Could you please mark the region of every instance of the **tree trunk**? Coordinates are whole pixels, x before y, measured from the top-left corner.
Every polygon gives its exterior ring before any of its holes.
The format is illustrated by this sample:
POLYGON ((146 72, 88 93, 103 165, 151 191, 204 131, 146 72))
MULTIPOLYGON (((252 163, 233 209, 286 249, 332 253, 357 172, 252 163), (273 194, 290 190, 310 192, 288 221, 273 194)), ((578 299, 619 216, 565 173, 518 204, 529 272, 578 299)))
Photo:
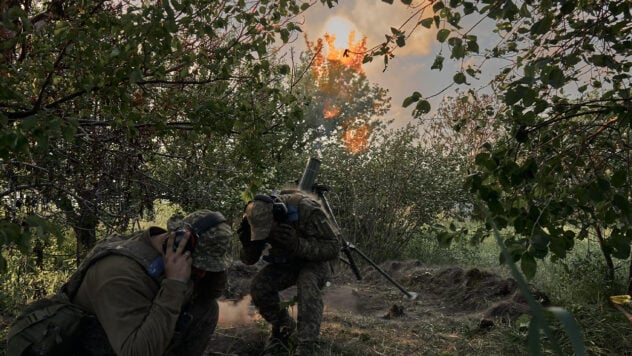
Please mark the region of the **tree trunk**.
POLYGON ((632 295, 632 259, 631 257, 630 262, 629 273, 627 290, 627 294, 632 295))
POLYGON ((79 211, 75 221, 74 221, 73 226, 76 236, 77 247, 76 252, 77 266, 79 265, 83 257, 93 248, 96 243, 96 227, 98 223, 98 219, 96 214, 95 209, 90 200, 86 199, 87 200, 81 200, 79 204, 79 211))
POLYGON ((614 264, 611 255, 606 251, 605 246, 605 240, 601 229, 598 225, 595 229, 600 247, 605 259, 607 268, 607 276, 611 281, 614 280, 615 274, 614 264))

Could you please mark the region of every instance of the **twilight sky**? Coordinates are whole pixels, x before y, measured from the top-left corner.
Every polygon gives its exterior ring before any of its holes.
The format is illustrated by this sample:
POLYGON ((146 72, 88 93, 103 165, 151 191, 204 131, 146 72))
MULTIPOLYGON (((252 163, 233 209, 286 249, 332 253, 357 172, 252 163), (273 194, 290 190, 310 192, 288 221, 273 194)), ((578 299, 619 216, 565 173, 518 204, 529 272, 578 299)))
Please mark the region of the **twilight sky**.
MULTIPOLYGON (((414 104, 407 108, 402 107, 403 100, 417 90, 425 97, 435 94, 450 84, 459 64, 449 60, 449 49, 444 47, 444 69, 440 71, 430 69, 436 55, 442 49, 436 41, 436 29, 429 29, 419 26, 411 37, 406 39, 406 46, 395 51, 395 57, 389 63, 388 68, 384 71, 383 57, 376 57, 373 62, 364 65, 364 69, 370 82, 387 89, 392 97, 392 109, 387 118, 395 118, 395 126, 400 126, 412 120, 411 112, 414 104)), ((330 10, 326 5, 316 4, 305 12, 303 30, 311 41, 322 38, 325 32, 336 35, 336 48, 347 48, 349 33, 354 29, 356 42, 364 36, 368 38, 366 47, 371 48, 385 41, 385 34, 391 34, 391 27, 398 28, 412 16, 415 10, 406 6, 397 0, 391 5, 380 0, 339 0, 339 4, 330 10)), ((423 14, 411 19, 403 29, 408 33, 419 20, 431 16, 431 8, 423 14)), ((443 96, 455 92, 453 87, 431 100, 434 112, 443 96)), ((299 38, 292 45, 298 52, 306 47, 303 38, 299 38)), ((424 0, 414 0, 413 5, 418 4, 424 0)), ((461 90, 468 90, 464 86, 461 90)))

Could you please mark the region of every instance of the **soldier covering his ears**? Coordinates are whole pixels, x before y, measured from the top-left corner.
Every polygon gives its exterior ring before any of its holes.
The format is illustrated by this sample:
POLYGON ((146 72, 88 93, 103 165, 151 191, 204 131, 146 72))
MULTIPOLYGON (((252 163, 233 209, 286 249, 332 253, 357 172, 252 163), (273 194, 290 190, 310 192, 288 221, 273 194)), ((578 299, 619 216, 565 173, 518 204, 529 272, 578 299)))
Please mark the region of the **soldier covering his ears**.
POLYGON ((202 355, 216 326, 219 317, 217 299, 225 288, 227 268, 231 261, 229 253, 233 233, 221 213, 201 209, 181 219, 170 220, 168 227, 181 233, 176 241, 176 233, 155 226, 130 236, 117 236, 99 242, 59 292, 47 302, 33 304, 15 322, 9 332, 7 355, 202 355), (57 310, 74 312, 61 314, 57 310), (72 326, 73 332, 69 331, 67 326, 72 326), (45 320, 38 320, 43 315, 45 320), (76 320, 68 320, 76 316, 76 320))
POLYGON ((287 191, 275 196, 257 195, 254 200, 248 203, 238 232, 242 246, 240 257, 245 264, 254 264, 262 257, 268 264, 260 270, 251 283, 251 295, 253 303, 265 320, 271 324, 272 330, 266 348, 267 353, 289 351, 292 347, 292 338, 297 340, 295 355, 312 355, 318 353, 318 341, 323 310, 322 290, 331 275, 332 263, 337 260, 340 247, 340 234, 318 202, 300 191, 287 191), (297 289, 298 314, 295 322, 287 310, 281 306, 279 292, 295 285, 297 289))

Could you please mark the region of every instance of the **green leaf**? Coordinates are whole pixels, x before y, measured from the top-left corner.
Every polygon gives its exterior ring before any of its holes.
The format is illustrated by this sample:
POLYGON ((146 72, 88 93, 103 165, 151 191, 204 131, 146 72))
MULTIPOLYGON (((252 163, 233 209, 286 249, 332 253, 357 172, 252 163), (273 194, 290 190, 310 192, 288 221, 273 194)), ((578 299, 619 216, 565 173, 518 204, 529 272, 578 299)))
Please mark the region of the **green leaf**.
POLYGON ((393 4, 393 0, 383 0, 381 1, 385 2, 389 4, 393 4))
POLYGON ((564 84, 564 74, 560 68, 554 66, 548 74, 548 84, 555 88, 561 88, 564 84))
POLYGON ((476 11, 476 8, 474 4, 470 2, 464 2, 463 5, 464 10, 463 11, 464 15, 468 15, 476 11))
POLYGON ((627 170, 625 169, 620 169, 613 174, 611 178, 611 182, 612 186, 619 188, 624 186, 626 184, 627 180, 627 170))
POLYGON ((556 316, 561 323, 566 333, 570 338, 572 347, 575 355, 582 356, 588 355, 587 353, 583 339, 582 334, 580 327, 577 322, 565 309, 557 307, 549 307, 544 309, 556 316))
POLYGON ((410 5, 412 2, 412 0, 401 0, 402 3, 406 5, 410 5))
POLYGON ((614 229, 610 236, 606 241, 607 245, 612 249, 611 253, 613 257, 620 259, 627 259, 630 255, 630 248, 631 250, 630 242, 630 238, 624 235, 618 229, 614 229))
POLYGON ((280 31, 280 35, 283 42, 283 43, 287 43, 289 40, 290 34, 288 30, 286 29, 281 29, 280 31))
POLYGON ((523 92, 520 89, 523 87, 512 87, 506 91, 504 96, 504 100, 507 105, 512 105, 522 100, 523 96, 522 97, 523 92))
POLYGON ((437 234, 437 240, 439 244, 439 246, 444 247, 449 247, 454 237, 455 236, 447 231, 442 231, 437 234))
POLYGON ((479 53, 479 46, 476 39, 472 39, 474 40, 468 40, 467 43, 467 50, 470 52, 479 53))
POLYGON ((434 18, 427 18, 422 20, 418 23, 420 24, 424 27, 430 29, 434 20, 432 19, 434 18))
POLYGON ((417 104, 414 111, 416 112, 417 116, 420 114, 425 114, 431 111, 431 107, 430 103, 426 100, 420 100, 417 104))
POLYGON ((464 58, 466 54, 466 52, 465 45, 464 47, 462 41, 456 41, 452 48, 451 54, 451 58, 458 59, 464 58))
POLYGON ((607 55, 603 54, 597 54, 590 57, 590 61, 597 66, 612 68, 616 68, 616 64, 612 56, 607 55))
POLYGON ((442 29, 440 30, 439 30, 436 37, 439 42, 443 43, 447 39, 451 32, 450 30, 446 29, 442 29))
POLYGON ((445 6, 442 1, 437 1, 433 6, 433 10, 435 13, 440 11, 441 9, 445 8, 445 6))
POLYGON ((400 47, 404 47, 405 45, 405 37, 403 36, 398 36, 396 40, 396 44, 400 47))
POLYGON ((456 74, 455 74, 453 78, 454 82, 457 84, 462 84, 466 83, 466 76, 464 73, 460 72, 456 74))
POLYGON ((6 268, 8 267, 6 259, 1 255, 0 256, 0 274, 2 274, 6 273, 8 269, 6 268))
POLYGON ((562 237, 552 237, 550 241, 549 248, 552 253, 557 256, 561 258, 565 258, 566 257, 566 253, 568 249, 567 247, 566 238, 562 237))
POLYGON ((286 75, 287 74, 290 72, 290 66, 288 65, 280 65, 278 68, 280 74, 286 75))
POLYGON ((431 67, 431 70, 438 69, 438 70, 442 70, 443 67, 444 57, 440 55, 437 55, 431 67))
POLYGON ((553 20, 553 15, 549 15, 534 23, 530 30, 531 34, 538 35, 542 35, 547 33, 550 31, 553 20))
POLYGON ((408 97, 406 98, 405 98, 402 105, 403 107, 407 107, 411 105, 413 103, 419 100, 416 100, 412 97, 408 97))
POLYGON ((542 231, 536 233, 532 236, 531 237, 531 243, 535 250, 541 251, 544 250, 548 250, 549 243, 551 239, 549 235, 548 235, 542 231))
POLYGON ((525 252, 522 256, 520 260, 521 268, 522 271, 529 280, 533 278, 535 276, 537 268, 537 264, 533 256, 529 252, 525 252))
POLYGON ((419 101, 420 97, 421 99, 421 94, 418 92, 414 92, 412 95, 406 98, 405 99, 403 103, 403 107, 407 107, 413 103, 419 101))
POLYGON ((623 195, 619 194, 615 194, 612 198, 612 204, 618 208, 622 213, 626 215, 630 213, 630 202, 623 195))

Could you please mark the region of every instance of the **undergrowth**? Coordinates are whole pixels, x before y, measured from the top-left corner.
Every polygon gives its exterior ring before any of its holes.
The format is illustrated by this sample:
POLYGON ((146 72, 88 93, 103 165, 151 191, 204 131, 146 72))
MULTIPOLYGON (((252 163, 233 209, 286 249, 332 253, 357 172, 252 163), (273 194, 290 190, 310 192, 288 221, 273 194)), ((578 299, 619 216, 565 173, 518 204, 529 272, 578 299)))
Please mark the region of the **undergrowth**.
MULTIPOLYGON (((632 327, 625 317, 609 304, 608 296, 625 293, 629 260, 616 260, 616 278, 612 282, 606 278, 603 256, 592 240, 579 241, 565 259, 554 261, 549 257, 538 261, 537 275, 529 282, 548 295, 553 305, 559 306, 570 312, 580 325, 586 349, 590 355, 632 355, 632 338, 628 337, 632 331, 632 327)), ((7 247, 2 252, 8 263, 8 271, 0 276, 0 354, 2 354, 8 325, 25 305, 36 299, 53 293, 64 283, 75 268, 74 246, 50 243, 44 246, 42 261, 33 256, 25 256, 7 247)), ((505 277, 510 275, 506 267, 499 264, 499 248, 493 239, 485 239, 474 245, 468 237, 454 241, 448 246, 441 246, 434 235, 429 233, 412 241, 400 257, 417 259, 425 265, 437 267, 458 265, 467 268, 485 269, 505 277)), ((479 350, 499 350, 521 354, 526 350, 527 329, 528 319, 523 318, 518 321, 494 329, 483 335, 477 333, 475 325, 461 325, 460 333, 467 335, 467 339, 462 341, 479 350)), ((350 329, 342 327, 351 321, 339 319, 342 329, 323 330, 330 341, 329 350, 332 354, 349 355, 357 354, 358 347, 370 354, 372 349, 377 353, 395 353, 408 350, 396 350, 390 345, 379 341, 376 333, 369 338, 363 328, 371 328, 380 325, 346 325, 356 332, 346 340, 337 338, 350 329)), ((449 329, 439 329, 438 324, 423 323, 408 331, 408 337, 429 337, 426 342, 446 345, 435 338, 451 338, 449 329)), ((571 353, 571 347, 563 329, 554 319, 549 322, 564 351, 571 353)), ((455 350, 436 350, 438 354, 468 354, 468 346, 455 341, 455 350)))
MULTIPOLYGON (((610 305, 609 296, 626 293, 626 284, 629 272, 630 260, 615 260, 615 280, 608 280, 603 256, 595 241, 588 240, 578 242, 564 259, 553 259, 549 256, 538 261, 537 272, 534 278, 529 282, 548 296, 552 304, 566 309, 580 325, 586 349, 590 355, 632 355, 632 340, 629 336, 632 331, 632 327, 625 317, 610 305)), ((457 265, 468 268, 476 267, 486 269, 509 278, 507 267, 499 264, 500 250, 496 242, 489 238, 477 244, 473 244, 468 236, 454 241, 448 246, 441 246, 436 236, 431 233, 412 241, 403 257, 417 259, 425 265, 439 267, 457 265)), ((526 342, 526 334, 516 322, 503 332, 507 343, 526 342)), ((572 348, 563 328, 556 320, 551 319, 550 324, 564 350, 572 354, 572 348)))

